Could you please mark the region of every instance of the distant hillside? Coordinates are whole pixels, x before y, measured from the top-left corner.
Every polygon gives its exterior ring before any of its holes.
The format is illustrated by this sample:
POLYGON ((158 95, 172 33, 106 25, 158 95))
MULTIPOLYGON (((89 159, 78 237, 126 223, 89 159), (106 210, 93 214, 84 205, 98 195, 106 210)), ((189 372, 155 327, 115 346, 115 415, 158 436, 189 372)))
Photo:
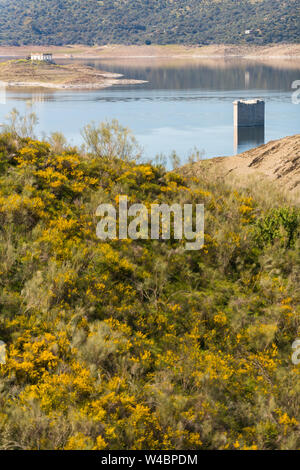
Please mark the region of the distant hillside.
POLYGON ((271 142, 238 155, 230 157, 219 157, 185 166, 182 171, 186 176, 192 174, 202 177, 205 175, 207 177, 213 176, 225 181, 234 180, 235 184, 239 181, 242 185, 250 177, 257 179, 267 180, 275 182, 278 187, 289 191, 297 197, 300 192, 300 134, 271 142))
POLYGON ((192 44, 230 43, 241 44, 247 43, 261 44, 299 41, 299 0, 287 0, 283 2, 277 0, 241 1, 231 0, 219 1, 197 0, 114 0, 90 0, 83 2, 76 0, 0 0, 0 44, 21 45, 32 44, 57 45, 81 43, 90 45, 107 43, 138 44, 150 43, 163 44, 177 43, 192 44), (250 34, 244 34, 247 29, 250 34))

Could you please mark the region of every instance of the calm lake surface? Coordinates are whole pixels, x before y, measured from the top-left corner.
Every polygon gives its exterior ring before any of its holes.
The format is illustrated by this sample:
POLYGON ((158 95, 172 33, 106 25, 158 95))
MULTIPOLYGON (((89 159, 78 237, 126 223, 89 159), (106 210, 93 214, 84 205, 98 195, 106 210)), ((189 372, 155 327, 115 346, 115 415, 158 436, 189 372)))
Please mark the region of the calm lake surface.
POLYGON ((152 158, 161 153, 169 155, 174 149, 184 162, 195 146, 203 153, 204 158, 235 154, 269 141, 300 132, 300 106, 292 103, 292 82, 300 79, 300 63, 286 61, 261 63, 243 60, 203 59, 171 59, 82 60, 77 62, 94 66, 98 69, 123 74, 125 78, 147 80, 148 83, 135 85, 112 87, 96 91, 50 91, 43 89, 23 89, 6 91, 6 104, 0 104, 0 122, 4 121, 5 117, 14 107, 24 114, 28 102, 32 103, 33 108, 39 117, 38 136, 56 131, 62 131, 70 143, 78 144, 82 142, 80 131, 84 125, 92 121, 118 119, 121 124, 130 128, 143 148, 146 158, 152 158), (237 99, 252 99, 255 98, 265 99, 266 104, 266 124, 264 132, 251 130, 239 134, 238 147, 234 142, 233 115, 233 101, 237 99))

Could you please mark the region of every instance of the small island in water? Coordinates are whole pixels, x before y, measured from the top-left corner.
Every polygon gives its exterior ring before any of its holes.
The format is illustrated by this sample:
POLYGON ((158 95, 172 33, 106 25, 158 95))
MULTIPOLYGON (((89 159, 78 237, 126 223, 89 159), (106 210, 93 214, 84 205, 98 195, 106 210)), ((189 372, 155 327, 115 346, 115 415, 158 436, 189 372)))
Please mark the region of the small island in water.
POLYGON ((61 89, 99 89, 116 85, 123 85, 145 83, 141 80, 126 79, 120 74, 106 72, 97 70, 93 67, 84 65, 72 64, 57 64, 51 61, 34 60, 28 59, 11 60, 0 63, 0 81, 9 87, 41 87, 61 89))

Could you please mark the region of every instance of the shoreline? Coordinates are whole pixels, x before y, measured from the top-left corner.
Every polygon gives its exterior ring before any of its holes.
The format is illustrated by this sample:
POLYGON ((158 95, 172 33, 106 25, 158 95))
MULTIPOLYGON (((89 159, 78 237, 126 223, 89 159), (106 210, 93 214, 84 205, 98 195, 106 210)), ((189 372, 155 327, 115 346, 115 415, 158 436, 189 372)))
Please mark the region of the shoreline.
POLYGON ((1 82, 5 87, 10 88, 42 88, 58 90, 83 90, 102 89, 110 87, 116 85, 127 85, 140 84, 147 83, 147 81, 130 79, 117 79, 113 80, 108 80, 104 83, 83 83, 74 85, 70 84, 59 84, 39 82, 17 82, 11 81, 7 82, 3 81, 1 82))
POLYGON ((54 59, 117 59, 125 58, 134 59, 153 59, 157 58, 168 59, 185 59, 189 58, 194 59, 216 59, 233 58, 254 60, 267 59, 279 59, 300 60, 300 44, 272 44, 264 46, 234 45, 218 45, 196 46, 174 45, 132 45, 128 46, 111 44, 112 45, 96 46, 70 45, 62 46, 0 46, 0 57, 23 57, 29 54, 34 49, 44 52, 48 52, 52 53, 54 59))

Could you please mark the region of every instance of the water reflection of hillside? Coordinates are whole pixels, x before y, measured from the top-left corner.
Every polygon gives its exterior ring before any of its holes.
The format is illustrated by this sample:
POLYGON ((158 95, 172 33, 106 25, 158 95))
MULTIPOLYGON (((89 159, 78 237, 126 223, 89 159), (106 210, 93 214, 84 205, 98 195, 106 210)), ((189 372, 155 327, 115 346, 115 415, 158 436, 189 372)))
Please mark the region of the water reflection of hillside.
POLYGON ((53 101, 55 92, 49 91, 43 91, 46 89, 42 88, 22 87, 23 88, 17 87, 10 87, 10 99, 13 99, 22 101, 25 99, 30 102, 35 104, 53 101))
POLYGON ((300 61, 280 60, 261 62, 256 61, 231 59, 189 59, 148 59, 84 60, 79 63, 94 66, 99 70, 121 73, 127 78, 146 80, 150 82, 144 87, 152 89, 188 89, 233 90, 241 89, 280 90, 286 91, 291 90, 291 83, 300 77, 300 61))

